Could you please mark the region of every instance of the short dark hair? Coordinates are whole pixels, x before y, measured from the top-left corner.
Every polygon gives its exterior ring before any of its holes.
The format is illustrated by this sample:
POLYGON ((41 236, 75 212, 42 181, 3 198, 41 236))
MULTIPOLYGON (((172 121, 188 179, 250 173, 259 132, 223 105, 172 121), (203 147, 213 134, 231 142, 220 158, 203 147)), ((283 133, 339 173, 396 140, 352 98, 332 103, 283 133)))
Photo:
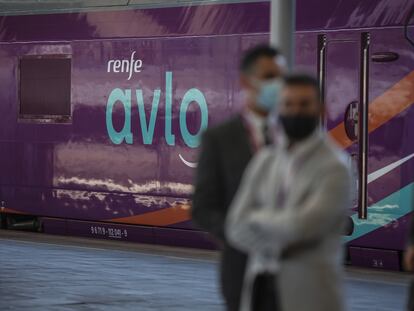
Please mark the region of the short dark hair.
POLYGON ((285 76, 284 81, 286 86, 309 86, 314 88, 317 94, 318 100, 322 99, 319 81, 314 77, 312 75, 300 73, 296 73, 285 76))
POLYGON ((261 44, 247 50, 241 60, 240 65, 240 71, 246 73, 248 73, 252 68, 255 64, 259 58, 264 57, 274 58, 275 57, 279 55, 280 55, 280 51, 277 49, 266 44, 261 44))

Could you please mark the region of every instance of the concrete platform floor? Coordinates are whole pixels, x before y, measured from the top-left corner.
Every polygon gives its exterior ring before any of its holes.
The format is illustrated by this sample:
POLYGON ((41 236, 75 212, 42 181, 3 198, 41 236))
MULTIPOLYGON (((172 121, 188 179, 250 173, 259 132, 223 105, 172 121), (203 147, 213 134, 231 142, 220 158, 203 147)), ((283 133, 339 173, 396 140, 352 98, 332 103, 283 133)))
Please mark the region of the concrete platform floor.
MULTIPOLYGON (((217 287, 216 266, 217 256, 215 252, 126 243, 73 238, 0 230, 0 310, 61 311, 65 310, 146 311, 158 310, 179 311, 193 310, 202 311, 222 311, 223 307, 217 287)), ((411 278, 408 274, 350 268, 347 271, 347 282, 346 295, 350 311, 393 311, 404 310, 408 284, 411 278)))

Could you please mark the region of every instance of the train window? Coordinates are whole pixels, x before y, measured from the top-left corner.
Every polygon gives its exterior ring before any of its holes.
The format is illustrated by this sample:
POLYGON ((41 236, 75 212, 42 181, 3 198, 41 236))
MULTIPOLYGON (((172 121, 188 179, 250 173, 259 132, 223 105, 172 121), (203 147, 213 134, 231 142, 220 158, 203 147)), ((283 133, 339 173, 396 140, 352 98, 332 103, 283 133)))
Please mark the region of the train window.
POLYGON ((19 119, 29 120, 66 122, 70 120, 71 114, 71 57, 65 56, 41 55, 43 56, 28 56, 20 59, 20 104, 19 119))

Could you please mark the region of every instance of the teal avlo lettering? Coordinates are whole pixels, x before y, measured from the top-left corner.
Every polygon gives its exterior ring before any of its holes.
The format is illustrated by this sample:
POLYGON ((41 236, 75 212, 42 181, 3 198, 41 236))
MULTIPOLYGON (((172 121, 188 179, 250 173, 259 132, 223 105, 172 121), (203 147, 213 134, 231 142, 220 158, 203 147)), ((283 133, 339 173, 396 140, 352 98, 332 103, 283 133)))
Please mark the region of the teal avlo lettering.
MULTIPOLYGON (((208 127, 208 106, 204 95, 198 88, 191 88, 185 93, 180 104, 179 115, 179 127, 181 136, 185 144, 191 148, 196 148, 199 146, 201 133, 208 127), (194 134, 190 133, 188 128, 187 117, 188 109, 191 103, 198 105, 201 115, 201 119, 198 132, 194 134)), ((131 130, 132 92, 130 89, 123 90, 115 87, 109 95, 106 108, 106 126, 109 138, 114 144, 118 145, 123 143, 132 144, 134 135, 131 130), (125 119, 123 127, 119 132, 114 128, 113 121, 113 113, 115 104, 119 102, 123 106, 125 119)), ((142 140, 145 145, 151 145, 153 142, 154 134, 160 103, 162 89, 158 88, 153 91, 152 102, 144 103, 144 97, 143 90, 138 89, 134 92, 138 110, 142 140), (147 105, 151 105, 150 112, 147 119, 146 108, 147 105)), ((165 79, 165 108, 164 106, 165 130, 164 137, 167 145, 174 146, 176 143, 175 135, 172 128, 173 112, 172 106, 173 102, 173 91, 172 87, 173 83, 173 76, 172 72, 166 72, 165 79)))
POLYGON ((124 140, 128 144, 132 144, 133 140, 133 136, 131 132, 131 91, 129 90, 124 91, 118 88, 113 90, 108 98, 106 113, 106 119, 107 131, 109 136, 114 144, 121 144, 124 140), (123 104, 125 115, 124 125, 121 131, 117 132, 113 125, 113 118, 112 120, 114 104, 118 101, 123 104))
POLYGON ((193 102, 198 103, 199 107, 201 111, 208 111, 207 103, 204 96, 200 90, 194 88, 187 91, 182 100, 180 108, 180 118, 179 116, 180 129, 183 139, 187 146, 191 148, 196 148, 199 146, 201 133, 208 125, 208 113, 201 113, 201 123, 199 131, 194 135, 190 133, 187 127, 187 112, 189 105, 193 102))

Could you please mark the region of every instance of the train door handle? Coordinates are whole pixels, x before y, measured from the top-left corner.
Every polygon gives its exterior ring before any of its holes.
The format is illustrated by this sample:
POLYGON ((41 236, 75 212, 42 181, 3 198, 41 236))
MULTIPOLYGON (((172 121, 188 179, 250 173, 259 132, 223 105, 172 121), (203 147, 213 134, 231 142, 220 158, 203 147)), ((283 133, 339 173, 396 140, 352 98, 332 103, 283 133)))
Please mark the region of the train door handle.
POLYGON ((352 195, 353 199, 352 199, 354 207, 358 207, 358 203, 359 194, 358 196, 359 190, 359 159, 360 155, 356 153, 352 153, 350 156, 351 165, 350 165, 352 176, 352 195))
POLYGON ((398 53, 394 52, 376 52, 378 53, 373 53, 371 56, 371 60, 374 62, 380 63, 384 63, 396 61, 400 58, 400 55, 398 53))
POLYGON ((345 126, 345 130, 348 137, 350 139, 353 141, 357 140, 359 131, 359 110, 358 103, 359 102, 355 101, 349 104, 346 110, 344 120, 345 126))

